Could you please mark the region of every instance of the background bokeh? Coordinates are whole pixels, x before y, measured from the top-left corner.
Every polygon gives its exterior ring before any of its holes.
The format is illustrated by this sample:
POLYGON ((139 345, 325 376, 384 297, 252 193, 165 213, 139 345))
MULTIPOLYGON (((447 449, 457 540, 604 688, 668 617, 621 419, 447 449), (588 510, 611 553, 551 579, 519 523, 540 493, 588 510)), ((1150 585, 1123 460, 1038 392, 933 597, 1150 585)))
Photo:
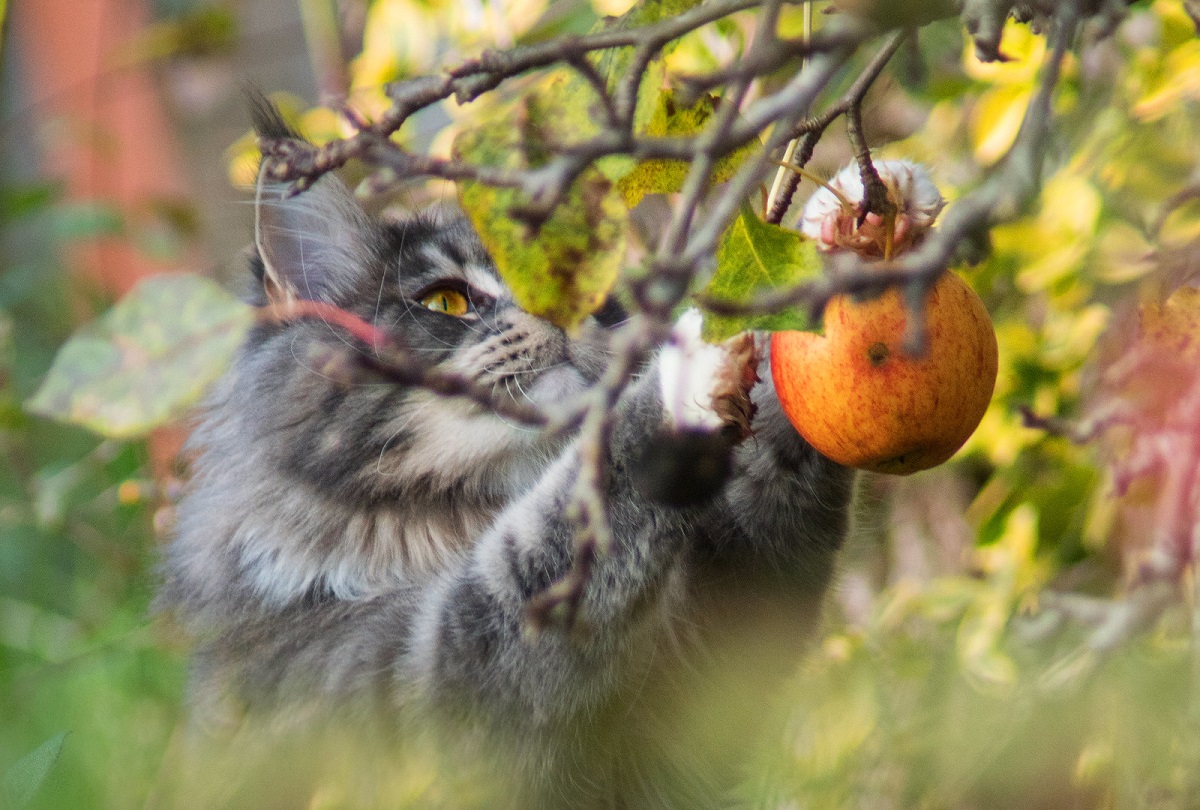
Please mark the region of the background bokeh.
MULTIPOLYGON (((1200 805, 1200 637, 1187 576, 1176 603, 1110 649, 1097 651, 1081 626, 1046 622, 1039 595, 1049 590, 1119 600, 1152 549, 1163 497, 1162 471, 1127 469, 1140 435, 1081 443, 1024 424, 1022 410, 1075 421, 1130 393, 1105 382, 1140 315, 1200 272, 1200 38, 1180 1, 1137 2, 1115 33, 1070 55, 1056 104, 1056 135, 1044 145, 1046 184, 1034 210, 993 232, 991 256, 965 274, 995 318, 1001 368, 994 401, 977 433, 951 464, 907 478, 863 477, 855 524, 823 634, 788 694, 795 718, 787 739, 765 742, 759 799, 778 807, 1184 807, 1200 805)), ((238 291, 252 225, 247 192, 256 158, 239 89, 247 80, 273 95, 310 138, 319 142, 350 133, 338 114, 318 102, 341 84, 368 117, 386 108, 383 83, 445 66, 477 51, 590 28, 602 15, 623 13, 622 0, 298 0, 37 1, 8 8, 0 87, 0 564, 0 775, 61 732, 66 738, 32 807, 154 807, 182 735, 186 645, 167 621, 151 617, 154 565, 183 472, 172 460, 184 428, 163 428, 147 439, 117 441, 32 415, 25 409, 63 340, 145 275, 168 269, 205 274, 238 291), (66 53, 54 26, 73 25, 85 49, 66 53)), ((927 25, 869 94, 863 120, 878 155, 921 160, 951 200, 974 187, 1011 145, 1046 51, 1044 37, 1010 23, 1001 64, 978 61, 955 19, 927 25)), ((752 23, 749 15, 691 35, 669 58, 668 72, 711 68, 737 57, 752 23)), ((423 114, 402 135, 418 148, 445 153, 464 114, 447 104, 423 114)), ((843 130, 834 125, 809 167, 826 177, 851 158, 843 130)), ((1143 432, 1156 430, 1155 408, 1171 405, 1166 393, 1139 404, 1143 432)), ((406 194, 414 205, 454 193, 435 182, 406 194)), ((1132 383, 1143 394, 1162 383, 1149 375, 1132 383)), ((784 20, 798 32, 799 10, 784 20)))

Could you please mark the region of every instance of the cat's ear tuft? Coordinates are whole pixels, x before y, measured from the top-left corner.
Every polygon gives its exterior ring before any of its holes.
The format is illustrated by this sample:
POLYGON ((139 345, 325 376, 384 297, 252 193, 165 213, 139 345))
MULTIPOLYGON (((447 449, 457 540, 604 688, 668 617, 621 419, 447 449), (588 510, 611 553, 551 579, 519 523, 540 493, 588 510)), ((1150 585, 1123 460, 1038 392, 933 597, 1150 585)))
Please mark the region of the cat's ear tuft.
POLYGON ((243 89, 253 128, 258 136, 278 140, 288 139, 303 140, 302 136, 287 122, 278 106, 259 89, 252 85, 246 85, 243 89))
MULTIPOLYGON (((331 174, 322 175, 306 192, 289 196, 287 185, 271 182, 272 170, 282 158, 265 154, 259 169, 255 197, 255 245, 261 264, 261 280, 268 303, 285 304, 298 299, 321 300, 334 303, 353 290, 369 256, 372 222, 341 179, 331 174)), ((272 141, 291 141, 301 152, 315 149, 286 120, 273 102, 252 86, 245 89, 255 131, 261 139, 272 141)))
POLYGON ((300 195, 287 196, 286 187, 266 182, 269 160, 264 160, 256 188, 255 244, 263 267, 262 281, 268 301, 273 304, 285 304, 296 299, 319 300, 335 302, 351 292, 368 259, 371 222, 344 182, 332 175, 325 175, 300 195))

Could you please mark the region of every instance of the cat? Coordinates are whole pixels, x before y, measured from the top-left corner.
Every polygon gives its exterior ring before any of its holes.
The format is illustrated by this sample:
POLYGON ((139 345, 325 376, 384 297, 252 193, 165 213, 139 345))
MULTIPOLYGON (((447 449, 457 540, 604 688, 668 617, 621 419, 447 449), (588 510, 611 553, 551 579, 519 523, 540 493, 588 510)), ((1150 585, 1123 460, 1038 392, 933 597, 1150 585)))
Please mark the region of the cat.
MULTIPOLYGON (((724 807, 741 773, 740 753, 775 715, 769 701, 813 634, 848 521, 854 474, 814 452, 788 423, 774 395, 766 359, 699 344, 692 315, 669 346, 645 364, 615 406, 604 483, 615 547, 594 561, 575 627, 530 632, 526 605, 570 570, 577 536, 570 506, 580 465, 579 439, 518 426, 476 404, 411 387, 322 373, 321 357, 367 351, 334 326, 314 319, 259 323, 204 408, 189 444, 195 466, 163 564, 159 601, 193 637, 189 709, 196 727, 215 739, 257 718, 286 727, 288 741, 318 734, 318 715, 395 741, 431 734, 446 757, 437 770, 442 799, 428 795, 414 807, 724 807), (699 395, 703 435, 725 437, 731 458, 728 480, 710 497, 683 507, 660 502, 635 483, 681 410, 663 393, 682 360, 706 354, 717 363, 750 365, 725 375, 753 413, 748 437, 699 395), (446 786, 479 771, 486 779, 454 795, 446 786)), ((520 310, 465 216, 447 208, 396 218, 370 217, 340 180, 328 175, 290 199, 260 179, 251 301, 260 306, 300 299, 333 303, 399 338, 424 361, 452 368, 503 395, 548 407, 572 401, 598 382, 612 353, 608 342, 628 316, 613 297, 573 336, 520 310)), ((253 110, 259 135, 306 147, 271 106, 260 101, 253 110)))

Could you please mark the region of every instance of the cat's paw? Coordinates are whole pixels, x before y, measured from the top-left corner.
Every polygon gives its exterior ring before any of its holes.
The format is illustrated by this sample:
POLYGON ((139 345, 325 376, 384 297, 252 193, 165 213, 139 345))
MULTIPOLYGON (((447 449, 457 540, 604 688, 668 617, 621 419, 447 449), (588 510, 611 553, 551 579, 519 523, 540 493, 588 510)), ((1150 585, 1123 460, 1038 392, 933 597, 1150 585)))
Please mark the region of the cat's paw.
POLYGON ((752 333, 742 333, 720 344, 708 344, 701 339, 702 316, 698 310, 692 309, 684 313, 674 327, 671 339, 664 346, 659 357, 659 376, 666 420, 669 427, 682 432, 710 431, 722 433, 737 442, 749 435, 755 407, 749 394, 758 379, 757 371, 762 354, 752 333))

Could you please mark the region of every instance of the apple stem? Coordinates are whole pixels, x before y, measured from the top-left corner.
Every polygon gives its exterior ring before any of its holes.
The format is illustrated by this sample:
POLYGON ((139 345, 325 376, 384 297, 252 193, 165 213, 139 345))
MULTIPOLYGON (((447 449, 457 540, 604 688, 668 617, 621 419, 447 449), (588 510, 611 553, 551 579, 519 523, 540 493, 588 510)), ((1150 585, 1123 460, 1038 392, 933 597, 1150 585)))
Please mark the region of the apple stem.
POLYGON ((785 161, 776 161, 776 164, 785 169, 790 170, 811 181, 834 194, 848 215, 857 215, 857 208, 842 191, 827 182, 801 166, 785 161))

